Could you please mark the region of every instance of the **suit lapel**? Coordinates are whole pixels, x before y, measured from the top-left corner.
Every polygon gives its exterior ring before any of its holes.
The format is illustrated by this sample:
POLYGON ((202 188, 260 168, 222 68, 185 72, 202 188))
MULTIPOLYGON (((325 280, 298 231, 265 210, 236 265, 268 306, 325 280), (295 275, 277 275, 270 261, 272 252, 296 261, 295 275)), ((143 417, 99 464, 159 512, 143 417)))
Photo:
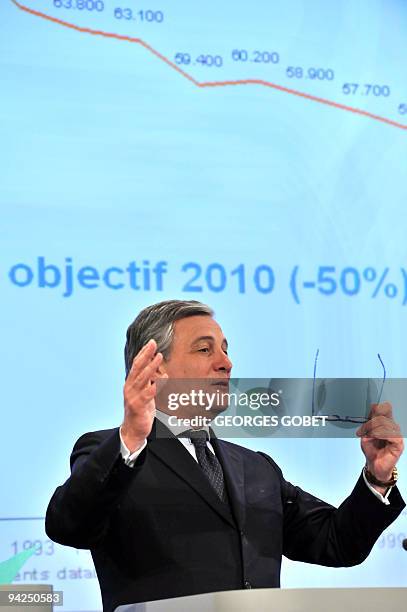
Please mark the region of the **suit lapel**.
POLYGON ((232 509, 233 514, 239 529, 243 528, 245 521, 245 500, 244 477, 244 471, 243 460, 240 453, 234 447, 234 446, 216 438, 211 430, 211 442, 218 458, 222 466, 226 485, 232 509))
POLYGON ((233 526, 235 526, 228 505, 223 503, 216 494, 200 467, 180 441, 174 436, 166 426, 156 419, 151 433, 148 439, 148 449, 170 469, 180 477, 198 493, 207 504, 233 526))

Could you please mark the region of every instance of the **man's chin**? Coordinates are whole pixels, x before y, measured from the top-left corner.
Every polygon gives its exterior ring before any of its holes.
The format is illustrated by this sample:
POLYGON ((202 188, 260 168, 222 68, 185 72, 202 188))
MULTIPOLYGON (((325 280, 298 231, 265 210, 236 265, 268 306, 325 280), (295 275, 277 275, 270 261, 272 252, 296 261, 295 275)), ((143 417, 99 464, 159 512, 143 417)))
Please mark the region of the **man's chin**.
POLYGON ((217 417, 218 415, 227 410, 228 406, 217 405, 213 405, 209 410, 205 409, 193 409, 187 413, 183 412, 181 418, 191 419, 195 417, 202 419, 206 419, 211 421, 217 417))
POLYGON ((206 411, 206 415, 213 420, 217 416, 228 409, 228 405, 213 405, 210 410, 206 411))

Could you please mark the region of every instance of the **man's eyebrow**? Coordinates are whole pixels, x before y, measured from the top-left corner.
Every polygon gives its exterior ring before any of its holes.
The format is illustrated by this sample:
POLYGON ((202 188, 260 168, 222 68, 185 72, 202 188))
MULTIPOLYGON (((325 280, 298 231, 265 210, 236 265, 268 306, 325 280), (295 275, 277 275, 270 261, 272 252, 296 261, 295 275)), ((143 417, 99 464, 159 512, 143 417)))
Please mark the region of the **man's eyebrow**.
MULTIPOLYGON (((197 338, 192 341, 191 345, 194 345, 204 340, 208 340, 213 342, 215 340, 214 336, 208 335, 206 336, 201 336, 197 338)), ((222 346, 223 344, 227 349, 228 347, 228 343, 225 337, 222 342, 222 346)))

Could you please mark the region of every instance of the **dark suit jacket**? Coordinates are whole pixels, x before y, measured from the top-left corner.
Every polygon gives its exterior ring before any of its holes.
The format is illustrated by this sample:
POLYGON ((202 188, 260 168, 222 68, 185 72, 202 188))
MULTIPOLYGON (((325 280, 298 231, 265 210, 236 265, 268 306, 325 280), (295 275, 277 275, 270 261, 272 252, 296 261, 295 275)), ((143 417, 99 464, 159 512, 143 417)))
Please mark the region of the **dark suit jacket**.
POLYGON ((331 566, 351 566, 365 559, 379 535, 402 511, 404 503, 396 487, 390 495, 391 506, 386 506, 369 491, 361 476, 350 496, 337 509, 285 481, 279 468, 269 456, 220 440, 212 440, 215 451, 223 466, 230 504, 225 506, 218 498, 198 465, 183 446, 157 420, 146 446, 133 469, 126 466, 121 458, 119 432, 115 429, 84 434, 76 443, 71 458, 72 473, 69 479, 55 491, 47 510, 46 531, 49 537, 59 543, 79 548, 91 549, 101 588, 104 610, 109 612, 121 604, 216 591, 245 588, 279 587, 282 553, 291 559, 331 566))

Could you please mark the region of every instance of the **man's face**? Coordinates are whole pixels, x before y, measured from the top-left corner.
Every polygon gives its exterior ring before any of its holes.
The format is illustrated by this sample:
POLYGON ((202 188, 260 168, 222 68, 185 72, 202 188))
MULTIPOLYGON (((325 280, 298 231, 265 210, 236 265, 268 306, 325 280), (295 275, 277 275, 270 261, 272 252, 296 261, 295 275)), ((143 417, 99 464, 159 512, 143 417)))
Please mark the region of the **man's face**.
POLYGON ((169 359, 162 363, 161 370, 171 378, 181 379, 192 378, 211 378, 215 379, 230 378, 232 364, 227 354, 227 342, 219 325, 212 317, 204 315, 197 315, 178 320, 174 325, 174 335, 169 359))
POLYGON ((190 418, 197 415, 213 418, 217 413, 226 409, 228 404, 226 399, 229 389, 228 381, 231 373, 232 364, 227 354, 227 342, 219 325, 210 316, 199 315, 177 320, 174 325, 174 335, 169 358, 160 365, 161 374, 167 374, 168 379, 157 398, 161 406, 161 410, 173 414, 180 418, 190 418), (177 398, 187 395, 186 403, 169 409, 168 398, 177 398), (195 394, 208 394, 215 399, 208 400, 206 395, 200 395, 198 400, 195 394))

